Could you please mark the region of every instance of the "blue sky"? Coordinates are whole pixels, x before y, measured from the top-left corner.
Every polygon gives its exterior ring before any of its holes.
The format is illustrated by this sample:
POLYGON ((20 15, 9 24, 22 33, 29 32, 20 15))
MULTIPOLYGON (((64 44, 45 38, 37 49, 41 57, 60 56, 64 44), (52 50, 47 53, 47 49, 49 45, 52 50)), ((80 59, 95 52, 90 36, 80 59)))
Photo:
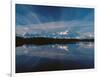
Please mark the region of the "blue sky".
POLYGON ((93 35, 94 28, 93 30, 94 26, 94 9, 92 8, 70 7, 64 7, 52 6, 48 6, 32 5, 20 4, 16 4, 16 22, 17 32, 23 33, 28 31, 28 32, 31 31, 35 32, 40 30, 47 31, 52 31, 50 32, 57 31, 55 32, 59 31, 63 31, 68 30, 71 32, 71 31, 76 32, 76 31, 82 33, 86 32, 88 33, 92 33, 93 35))
POLYGON ((92 14, 90 18, 93 19, 94 19, 93 16, 94 12, 93 8, 82 8, 68 7, 55 7, 51 6, 53 7, 49 6, 42 6, 30 5, 20 4, 16 4, 16 24, 20 25, 24 25, 29 24, 28 20, 29 21, 30 21, 30 25, 31 24, 37 24, 40 22, 43 23, 55 21, 63 21, 78 20, 83 20, 84 18, 85 17, 90 14, 92 14), (37 20, 35 16, 33 18, 27 15, 31 13, 32 13, 36 14, 39 20, 39 22, 37 20), (26 18, 27 20, 25 20, 26 18))

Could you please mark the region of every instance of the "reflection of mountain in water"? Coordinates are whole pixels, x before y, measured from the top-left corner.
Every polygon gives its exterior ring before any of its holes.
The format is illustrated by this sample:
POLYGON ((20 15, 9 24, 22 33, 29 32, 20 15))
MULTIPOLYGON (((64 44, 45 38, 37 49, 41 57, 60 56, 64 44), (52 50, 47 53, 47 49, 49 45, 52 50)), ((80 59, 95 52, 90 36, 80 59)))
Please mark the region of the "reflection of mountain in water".
MULTIPOLYGON (((94 43, 90 42, 83 43, 81 42, 82 43, 72 44, 59 44, 45 45, 41 46, 33 45, 24 45, 20 47, 17 47, 16 52, 17 50, 16 54, 17 52, 17 55, 24 55, 33 56, 44 57, 53 58, 57 58, 58 56, 61 57, 66 57, 66 53, 67 54, 70 52, 71 54, 70 50, 71 52, 73 48, 74 51, 74 49, 77 50, 81 51, 79 50, 83 48, 86 49, 94 48, 94 43), (69 47, 71 46, 69 45, 73 46, 71 45, 76 45, 74 47, 76 48, 69 47)), ((75 55, 76 56, 79 54, 75 55)))
POLYGON ((17 55, 22 55, 27 54, 29 56, 37 56, 44 57, 42 56, 46 57, 53 58, 55 57, 56 58, 58 56, 64 56, 65 54, 65 52, 66 54, 68 50, 69 52, 68 47, 67 45, 62 45, 56 44, 54 45, 46 45, 42 46, 28 45, 24 45, 20 47, 17 47, 16 52, 17 50, 17 55), (49 49, 49 50, 48 51, 48 49, 49 49), (54 50, 55 50, 55 51, 54 52, 54 50))
POLYGON ((80 42, 79 44, 80 48, 93 48, 94 46, 94 42, 80 42))

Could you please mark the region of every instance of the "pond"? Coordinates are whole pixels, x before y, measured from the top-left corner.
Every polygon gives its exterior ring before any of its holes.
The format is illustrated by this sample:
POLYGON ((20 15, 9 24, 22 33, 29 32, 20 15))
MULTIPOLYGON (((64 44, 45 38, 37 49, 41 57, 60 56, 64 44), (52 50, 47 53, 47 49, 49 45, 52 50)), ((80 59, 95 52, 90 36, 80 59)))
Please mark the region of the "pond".
POLYGON ((28 72, 32 72, 47 71, 65 70, 84 69, 87 69, 94 68, 94 43, 92 42, 77 42, 79 43, 67 44, 56 44, 40 45, 34 45, 30 44, 21 46, 17 46, 16 49, 16 73, 28 72))

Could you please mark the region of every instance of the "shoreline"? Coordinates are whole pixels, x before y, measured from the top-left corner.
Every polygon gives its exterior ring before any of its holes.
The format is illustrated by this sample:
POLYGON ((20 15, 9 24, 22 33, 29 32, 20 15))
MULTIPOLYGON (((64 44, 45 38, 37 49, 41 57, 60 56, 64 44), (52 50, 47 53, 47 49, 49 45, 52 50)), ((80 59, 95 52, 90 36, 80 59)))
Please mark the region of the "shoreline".
POLYGON ((29 44, 40 45, 53 44, 68 44, 80 42, 94 42, 94 39, 73 39, 75 38, 71 39, 66 39, 62 38, 64 39, 54 38, 49 38, 41 37, 27 38, 20 37, 16 37, 16 46, 20 46, 25 44, 29 44))

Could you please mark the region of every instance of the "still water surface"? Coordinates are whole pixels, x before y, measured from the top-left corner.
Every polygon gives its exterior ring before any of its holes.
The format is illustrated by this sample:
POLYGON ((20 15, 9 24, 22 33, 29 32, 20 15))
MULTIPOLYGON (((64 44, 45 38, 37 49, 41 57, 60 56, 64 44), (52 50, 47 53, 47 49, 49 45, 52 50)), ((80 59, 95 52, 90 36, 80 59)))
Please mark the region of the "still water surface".
POLYGON ((65 44, 60 44, 44 45, 29 45, 17 46, 16 49, 16 71, 17 73, 26 72, 32 72, 43 71, 47 71, 64 70, 81 69, 95 68, 94 67, 94 43, 92 42, 84 42, 86 43, 79 42, 81 43, 65 44))

